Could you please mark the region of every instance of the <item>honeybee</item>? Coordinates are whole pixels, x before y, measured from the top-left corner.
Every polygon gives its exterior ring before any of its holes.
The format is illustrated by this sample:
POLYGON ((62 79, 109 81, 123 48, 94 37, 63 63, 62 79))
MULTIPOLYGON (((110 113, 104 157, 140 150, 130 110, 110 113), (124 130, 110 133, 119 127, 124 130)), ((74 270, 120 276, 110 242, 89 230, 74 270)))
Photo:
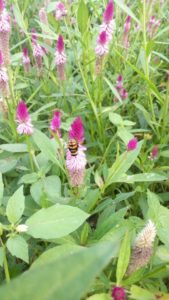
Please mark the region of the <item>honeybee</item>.
POLYGON ((68 143, 68 148, 71 153, 72 156, 76 156, 78 153, 79 144, 78 144, 77 140, 73 139, 70 139, 68 143))
POLYGON ((139 133, 134 133, 134 136, 138 138, 140 141, 140 139, 144 139, 148 141, 152 139, 153 137, 152 133, 150 132, 137 132, 139 133))

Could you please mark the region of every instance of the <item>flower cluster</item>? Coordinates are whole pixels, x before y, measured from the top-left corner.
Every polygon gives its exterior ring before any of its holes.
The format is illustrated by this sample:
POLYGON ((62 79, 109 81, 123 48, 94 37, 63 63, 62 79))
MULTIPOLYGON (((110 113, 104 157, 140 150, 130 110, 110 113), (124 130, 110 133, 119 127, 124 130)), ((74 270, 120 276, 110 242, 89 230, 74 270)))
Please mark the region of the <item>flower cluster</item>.
POLYGON ((69 137, 70 139, 74 139, 78 144, 77 155, 75 156, 74 157, 69 149, 67 149, 66 160, 66 164, 69 175, 71 187, 77 187, 83 184, 84 178, 85 169, 87 162, 85 152, 84 152, 86 149, 82 144, 84 140, 84 129, 82 121, 80 117, 77 117, 73 123, 72 122, 71 128, 69 132, 69 137))
POLYGON ((32 41, 33 51, 33 55, 35 59, 37 68, 39 72, 39 76, 40 75, 42 71, 43 59, 44 54, 44 50, 40 44, 38 43, 37 39, 37 35, 34 29, 32 29, 32 41))
MULTIPOLYGON (((128 93, 126 89, 124 88, 123 83, 123 78, 121 74, 120 73, 117 79, 115 87, 119 94, 122 100, 124 100, 128 98, 128 93)), ((115 99, 115 102, 119 100, 115 99)))
POLYGON ((30 69, 30 60, 28 52, 28 48, 24 47, 26 48, 23 48, 23 64, 25 72, 26 73, 28 73, 30 69))
POLYGON ((115 286, 112 290, 112 296, 114 300, 125 300, 126 298, 126 294, 125 290, 121 287, 116 286, 116 288, 115 286))
POLYGON ((5 66, 9 65, 10 61, 10 54, 9 43, 11 28, 10 21, 10 17, 6 9, 5 10, 5 5, 3 0, 0 0, 0 50, 2 51, 4 59, 4 62, 5 66))
POLYGON ((157 17, 153 16, 152 16, 149 21, 148 24, 147 29, 149 37, 152 39, 155 35, 156 34, 161 23, 161 21, 155 18, 157 17))
POLYGON ((130 140, 129 141, 127 145, 127 151, 132 151, 136 149, 138 144, 137 138, 133 138, 130 140))
POLYGON ((4 65, 4 61, 2 51, 0 51, 0 90, 3 96, 3 97, 7 97, 9 94, 9 89, 8 80, 9 82, 7 71, 5 66, 4 65))
POLYGON ((61 137, 60 127, 61 125, 61 115, 60 111, 54 111, 53 116, 53 117, 50 124, 50 128, 53 134, 56 134, 60 139, 61 137))
POLYGON ((154 223, 153 223, 150 219, 144 229, 140 232, 136 238, 133 249, 128 268, 127 273, 129 275, 144 266, 148 263, 152 254, 153 248, 153 243, 155 239, 156 235, 156 228, 154 223))
POLYGON ((34 131, 30 116, 26 105, 24 101, 22 99, 17 106, 16 116, 16 120, 17 124, 18 124, 17 129, 18 134, 23 135, 31 135, 33 132, 34 131))

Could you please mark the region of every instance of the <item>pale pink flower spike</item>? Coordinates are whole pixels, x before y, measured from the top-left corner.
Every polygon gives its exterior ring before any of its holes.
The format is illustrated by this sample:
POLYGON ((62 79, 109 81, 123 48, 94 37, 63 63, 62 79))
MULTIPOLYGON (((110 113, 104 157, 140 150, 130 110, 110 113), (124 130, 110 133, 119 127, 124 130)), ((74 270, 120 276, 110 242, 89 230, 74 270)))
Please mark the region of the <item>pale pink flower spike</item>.
POLYGON ((65 66, 67 59, 64 49, 64 41, 62 35, 59 35, 56 46, 55 59, 55 61, 57 68, 59 80, 63 81, 64 79, 65 81, 65 66))

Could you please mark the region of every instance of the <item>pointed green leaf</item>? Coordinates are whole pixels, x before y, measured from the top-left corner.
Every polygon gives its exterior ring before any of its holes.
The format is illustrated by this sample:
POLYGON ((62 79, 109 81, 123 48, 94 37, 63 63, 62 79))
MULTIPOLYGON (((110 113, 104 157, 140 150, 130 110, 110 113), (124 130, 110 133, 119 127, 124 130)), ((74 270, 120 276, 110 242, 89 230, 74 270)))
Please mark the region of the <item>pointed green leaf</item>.
POLYGON ((7 205, 6 212, 8 219, 10 223, 16 223, 22 216, 24 209, 25 206, 24 205, 25 198, 23 194, 23 186, 21 186, 9 199, 7 205))
POLYGON ((8 239, 6 244, 9 251, 12 255, 17 257, 28 263, 29 262, 28 251, 28 246, 24 238, 18 235, 11 237, 8 239))

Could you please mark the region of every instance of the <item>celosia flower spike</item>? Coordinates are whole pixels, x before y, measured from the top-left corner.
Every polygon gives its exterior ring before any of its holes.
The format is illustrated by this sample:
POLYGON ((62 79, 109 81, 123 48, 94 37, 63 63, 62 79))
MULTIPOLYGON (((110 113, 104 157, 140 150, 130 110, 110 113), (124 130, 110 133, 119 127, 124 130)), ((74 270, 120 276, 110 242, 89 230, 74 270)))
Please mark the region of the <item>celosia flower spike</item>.
POLYGON ((74 139, 78 141, 78 143, 82 143, 83 142, 85 137, 84 136, 84 129, 82 119, 79 117, 77 117, 74 121, 71 126, 71 128, 69 132, 69 137, 70 139, 74 139))
POLYGON ((149 158, 151 159, 149 160, 155 160, 158 156, 158 151, 159 153, 158 149, 158 145, 154 145, 153 149, 152 150, 149 158))
POLYGON ((25 72, 28 73, 30 69, 30 60, 28 52, 28 48, 24 47, 26 48, 23 48, 23 64, 25 72))
POLYGON ((10 21, 10 17, 8 13, 4 7, 4 1, 1 0, 0 7, 0 50, 2 51, 4 58, 4 63, 6 66, 9 65, 10 61, 10 52, 9 41, 11 29, 10 21))
POLYGON ((132 151, 136 149, 138 144, 138 142, 137 138, 133 138, 130 140, 129 141, 127 145, 127 151, 132 151))
POLYGON ((153 244, 154 241, 156 236, 156 228, 154 223, 150 220, 149 220, 147 224, 143 230, 137 235, 134 245, 127 272, 128 276, 129 275, 147 264, 148 263, 150 259, 152 254, 153 244))
POLYGON ((65 79, 65 72, 64 68, 67 60, 66 55, 64 49, 64 41, 62 36, 60 34, 59 36, 56 44, 55 61, 57 67, 58 75, 58 76, 61 81, 65 79))
MULTIPOLYGON (((46 13, 46 8, 44 7, 42 7, 39 12, 39 14, 40 22, 46 26, 49 26, 47 12, 46 13)), ((50 47, 51 43, 51 40, 46 38, 44 40, 50 47)), ((49 34, 43 29, 42 28, 42 33, 47 36, 49 34)))
POLYGON ((18 124, 17 129, 18 134, 23 135, 23 134, 27 135, 31 135, 33 132, 33 125, 32 125, 30 116, 26 105, 24 101, 22 99, 17 106, 16 115, 16 120, 18 124))
POLYGON ((112 21, 114 13, 114 5, 113 1, 110 0, 109 3, 108 3, 103 15, 103 21, 106 23, 108 23, 112 21))
POLYGON ((129 34, 131 26, 131 16, 127 16, 127 17, 124 24, 123 40, 124 41, 122 41, 125 48, 129 48, 130 45, 129 40, 129 34))
POLYGON ((0 0, 0 13, 4 10, 5 6, 4 0, 0 0))
POLYGON ((0 51, 0 90, 3 96, 3 97, 7 97, 9 94, 9 83, 8 85, 9 80, 8 76, 7 71, 4 65, 4 59, 2 51, 0 51))
POLYGON ((58 20, 58 21, 62 19, 67 15, 67 11, 65 7, 64 3, 63 3, 59 1, 56 3, 56 7, 55 16, 56 20, 58 20))
POLYGON ((61 125, 61 118, 60 114, 61 115, 60 111, 56 111, 53 113, 53 117, 50 124, 50 128, 52 132, 58 135, 58 137, 61 137, 60 127, 61 125))
POLYGON ((36 64, 38 71, 39 75, 41 75, 43 63, 43 57, 45 53, 44 49, 43 48, 39 43, 38 45, 37 39, 37 35, 34 28, 33 30, 32 28, 32 39, 33 53, 34 59, 35 57, 36 64))
POLYGON ((117 286, 113 288, 112 292, 112 296, 114 300, 125 300, 126 298, 126 294, 125 290, 121 287, 117 287, 117 286))

